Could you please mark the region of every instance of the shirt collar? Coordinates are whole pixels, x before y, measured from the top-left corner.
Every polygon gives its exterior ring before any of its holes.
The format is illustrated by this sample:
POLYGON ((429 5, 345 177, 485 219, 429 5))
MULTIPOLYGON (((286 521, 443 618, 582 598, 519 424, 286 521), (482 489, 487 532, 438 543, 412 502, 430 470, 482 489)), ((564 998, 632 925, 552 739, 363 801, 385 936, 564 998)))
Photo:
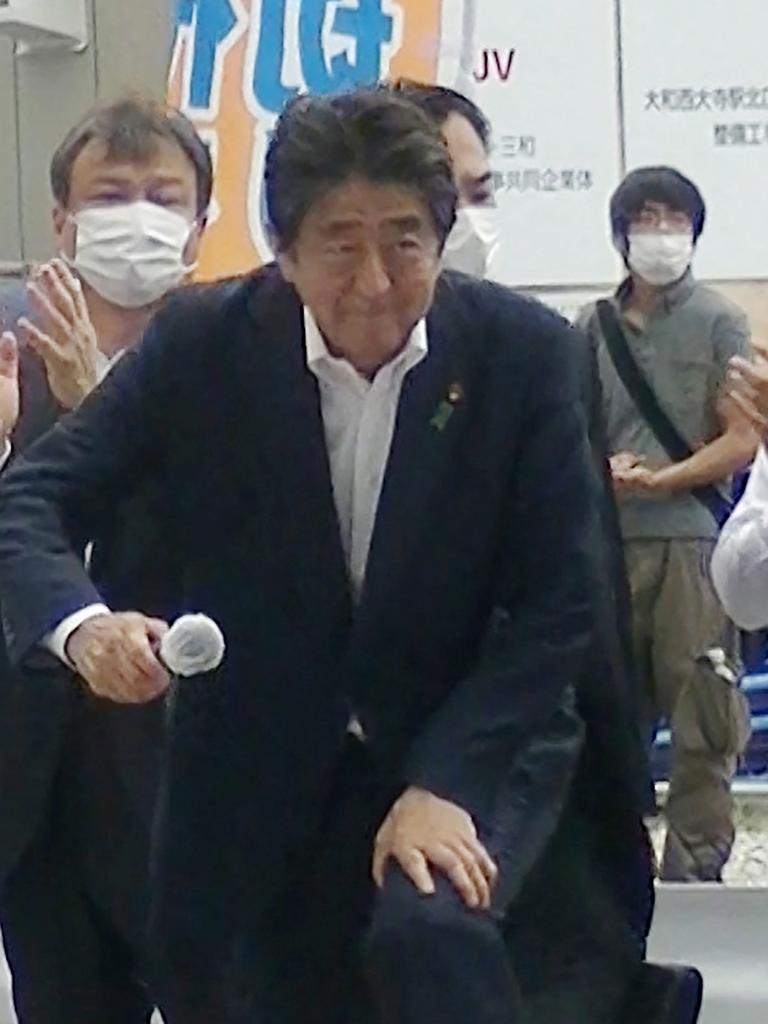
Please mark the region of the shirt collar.
MULTIPOLYGON (((695 287, 695 281, 690 267, 681 279, 662 290, 660 306, 668 312, 683 303, 690 295, 695 287)), ((627 276, 621 283, 615 293, 615 302, 621 309, 624 305, 631 289, 631 277, 627 276)))
MULTIPOLYGON (((331 354, 314 316, 308 308, 304 307, 303 311, 306 361, 308 369, 315 375, 324 368, 337 369, 348 375, 353 375, 362 380, 361 376, 347 360, 331 354)), ((404 367, 405 373, 423 359, 428 351, 428 339, 426 321, 423 317, 414 327, 404 348, 382 369, 404 367)))
POLYGON ((105 354, 101 350, 97 350, 95 361, 95 367, 98 379, 101 382, 122 357, 125 353, 125 349, 120 349, 110 357, 105 354))

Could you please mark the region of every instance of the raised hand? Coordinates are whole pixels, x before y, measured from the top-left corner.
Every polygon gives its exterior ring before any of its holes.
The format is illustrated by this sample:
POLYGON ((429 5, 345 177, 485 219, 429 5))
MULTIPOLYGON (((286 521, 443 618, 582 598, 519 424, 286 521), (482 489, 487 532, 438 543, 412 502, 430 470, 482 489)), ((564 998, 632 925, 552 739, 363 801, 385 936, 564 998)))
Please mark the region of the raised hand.
POLYGON ((16 424, 19 414, 18 348, 15 335, 10 332, 4 332, 0 338, 0 455, 16 424))
POLYGON ((40 357, 44 364, 50 389, 59 403, 67 410, 75 409, 99 382, 103 361, 80 282, 62 259, 55 259, 38 268, 27 287, 28 296, 35 314, 36 323, 25 317, 19 320, 18 327, 25 341, 40 357))

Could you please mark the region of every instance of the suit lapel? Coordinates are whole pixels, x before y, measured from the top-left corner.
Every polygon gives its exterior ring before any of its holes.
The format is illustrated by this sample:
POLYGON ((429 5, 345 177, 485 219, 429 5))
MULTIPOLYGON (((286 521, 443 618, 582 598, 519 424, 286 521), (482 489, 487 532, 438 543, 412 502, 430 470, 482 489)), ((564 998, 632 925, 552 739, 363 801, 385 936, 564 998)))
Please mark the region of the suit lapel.
POLYGON ((249 478, 261 481, 267 469, 267 486, 273 488, 276 501, 276 534, 284 539, 285 560, 309 616, 316 621, 330 617, 330 627, 338 637, 337 629, 350 620, 350 592, 334 500, 316 379, 306 367, 302 310, 296 294, 278 277, 274 284, 251 298, 246 326, 245 350, 248 354, 241 384, 247 393, 243 415, 256 416, 254 444, 243 453, 249 478))
POLYGON ((473 390, 461 313, 454 309, 445 285, 441 285, 437 296, 444 295, 445 303, 438 302, 427 320, 429 353, 408 375, 404 383, 373 535, 359 617, 361 621, 370 613, 375 616, 400 582, 423 534, 425 512, 436 485, 448 466, 456 441, 460 437, 471 403, 473 390))

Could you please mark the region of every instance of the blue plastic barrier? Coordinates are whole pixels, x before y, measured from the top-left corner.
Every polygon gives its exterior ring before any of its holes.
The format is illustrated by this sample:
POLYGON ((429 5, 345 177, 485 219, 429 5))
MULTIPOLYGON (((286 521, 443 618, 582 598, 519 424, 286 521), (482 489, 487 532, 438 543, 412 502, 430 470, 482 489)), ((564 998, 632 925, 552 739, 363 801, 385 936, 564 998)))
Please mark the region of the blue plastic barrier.
MULTIPOLYGON (((768 775, 768 673, 762 672, 745 676, 742 682, 742 688, 749 701, 752 719, 752 737, 747 751, 739 768, 738 775, 747 778, 768 775)), ((662 726, 656 734, 652 756, 653 775, 656 780, 664 780, 669 778, 670 757, 670 734, 668 728, 662 726)))

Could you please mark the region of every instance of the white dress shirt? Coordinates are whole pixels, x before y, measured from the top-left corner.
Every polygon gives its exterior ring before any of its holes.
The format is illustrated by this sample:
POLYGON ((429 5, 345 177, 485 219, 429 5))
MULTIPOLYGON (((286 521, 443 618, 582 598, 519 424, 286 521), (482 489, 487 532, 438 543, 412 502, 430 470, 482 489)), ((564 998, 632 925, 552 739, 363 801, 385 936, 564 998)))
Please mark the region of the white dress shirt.
POLYGON ((318 380, 322 415, 336 509, 353 595, 359 597, 363 584, 378 505, 390 450, 403 383, 408 373, 427 355, 427 326, 423 320, 416 325, 406 345, 393 361, 383 366, 371 381, 360 375, 348 361, 332 356, 312 315, 306 308, 304 318, 307 366, 318 380))
POLYGON ((744 494, 722 531, 712 559, 712 574, 715 587, 726 612, 735 623, 745 630, 755 630, 768 625, 768 456, 765 447, 761 445, 744 494))
MULTIPOLYGON (((347 360, 332 356, 312 314, 305 307, 304 314, 306 364, 318 381, 322 417, 339 528, 353 595, 357 600, 362 589, 381 491, 394 432, 402 387, 407 374, 426 356, 428 349, 426 322, 422 320, 415 326, 405 346, 393 360, 382 367, 371 381, 360 375, 347 360)), ((110 611, 105 605, 89 605, 69 616, 44 640, 45 645, 66 663, 66 644, 73 631, 89 618, 110 611)))

